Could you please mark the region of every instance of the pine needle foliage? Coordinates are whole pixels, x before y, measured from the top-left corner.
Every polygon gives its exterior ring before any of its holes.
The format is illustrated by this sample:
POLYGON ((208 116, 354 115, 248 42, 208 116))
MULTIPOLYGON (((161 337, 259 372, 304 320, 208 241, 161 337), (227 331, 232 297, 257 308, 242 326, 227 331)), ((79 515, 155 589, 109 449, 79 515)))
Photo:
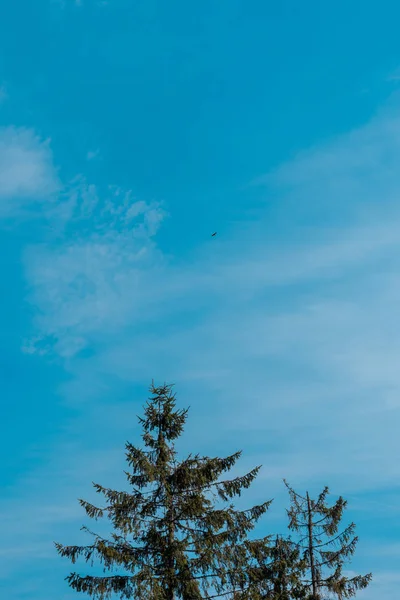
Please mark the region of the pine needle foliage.
POLYGON ((344 564, 348 562, 355 551, 358 539, 354 534, 355 524, 351 524, 339 533, 339 527, 347 502, 340 496, 331 508, 325 503, 330 490, 326 486, 316 501, 312 500, 307 492, 305 497, 295 492, 284 479, 290 497, 291 507, 287 512, 289 519, 289 530, 297 532, 300 536, 298 547, 302 553, 310 578, 304 581, 305 589, 309 590, 308 600, 322 600, 327 597, 325 592, 333 595, 341 600, 355 596, 358 590, 366 588, 372 579, 372 574, 360 575, 350 578, 343 575, 342 571, 344 564))
POLYGON ((292 542, 290 538, 283 538, 283 536, 277 535, 274 543, 270 548, 270 553, 265 575, 269 583, 270 590, 266 597, 270 600, 308 600, 309 594, 302 582, 306 573, 307 565, 305 560, 301 556, 300 550, 296 543, 292 542))
POLYGON ((80 556, 87 562, 97 558, 103 566, 104 577, 82 576, 74 572, 66 578, 70 587, 100 600, 116 597, 124 599, 147 600, 198 600, 221 597, 238 600, 260 600, 267 597, 269 582, 266 578, 268 571, 264 565, 270 553, 269 537, 251 541, 247 536, 270 505, 271 500, 246 510, 235 510, 232 500, 251 485, 260 470, 259 466, 245 475, 222 481, 221 476, 232 468, 241 456, 241 451, 224 458, 213 458, 190 454, 186 459, 179 461, 174 446, 175 441, 183 432, 188 410, 177 410, 173 386, 165 384, 156 388, 153 383, 150 389, 151 395, 145 407, 144 418, 139 418, 143 433, 144 450, 126 443, 126 457, 131 470, 125 473, 131 488, 130 493, 116 491, 94 483, 94 489, 106 499, 106 507, 98 507, 83 500, 78 500, 89 517, 96 520, 106 516, 113 525, 112 539, 107 540, 85 528, 94 538, 90 546, 66 546, 56 543, 57 552, 75 563, 80 556), (116 568, 124 573, 113 574, 116 568))

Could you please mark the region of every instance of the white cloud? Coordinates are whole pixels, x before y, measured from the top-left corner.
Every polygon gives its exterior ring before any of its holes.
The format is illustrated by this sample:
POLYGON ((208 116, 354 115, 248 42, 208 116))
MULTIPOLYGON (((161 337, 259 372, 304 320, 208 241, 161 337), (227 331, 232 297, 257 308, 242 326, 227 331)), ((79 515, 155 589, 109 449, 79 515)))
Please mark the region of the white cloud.
MULTIPOLYGON (((106 331, 124 327, 132 309, 144 307, 146 300, 137 293, 146 277, 145 267, 156 263, 159 256, 151 240, 166 215, 159 203, 136 202, 130 193, 112 187, 108 197, 100 201, 95 186, 86 184, 84 180, 78 179, 65 196, 48 214, 48 218, 61 227, 64 238, 57 237, 47 243, 29 247, 26 251, 26 262, 29 278, 32 283, 30 299, 39 309, 36 323, 40 331, 38 351, 46 347, 56 346, 57 352, 65 356, 72 356, 85 347, 88 336, 95 335, 102 330, 106 331)), ((24 345, 26 351, 31 352, 36 344, 28 341, 24 345)))
MULTIPOLYGON (((383 545, 375 544, 368 549, 371 557, 391 558, 395 558, 400 559, 400 542, 396 542, 392 543, 387 543, 383 545)), ((397 514, 400 510, 400 509, 397 505, 397 514)))
POLYGON ((44 202, 49 200, 59 189, 60 185, 54 165, 48 139, 44 141, 37 136, 33 130, 21 128, 8 127, 0 129, 0 216, 4 218, 20 213, 24 207, 31 205, 32 201, 44 202))
POLYGON ((279 226, 284 239, 266 243, 256 226, 247 235, 236 232, 199 252, 188 264, 177 266, 163 259, 151 240, 165 215, 158 205, 149 205, 114 187, 98 207, 95 191, 80 187, 71 220, 82 219, 83 188, 97 207, 89 209, 91 229, 56 246, 51 243, 29 249, 26 260, 32 302, 40 309, 35 323, 51 348, 68 359, 69 368, 78 379, 85 373, 82 395, 87 387, 88 370, 128 380, 150 380, 154 375, 180 381, 188 390, 194 386, 213 394, 215 415, 223 414, 227 396, 232 409, 225 423, 228 428, 246 427, 252 434, 266 417, 277 431, 285 420, 287 433, 305 441, 301 451, 288 450, 276 458, 282 475, 293 469, 306 481, 327 479, 340 482, 349 492, 371 485, 384 485, 400 475, 396 454, 399 417, 400 378, 397 367, 400 358, 399 331, 396 316, 400 290, 400 213, 393 201, 400 192, 400 122, 396 113, 379 114, 370 124, 323 147, 305 153, 264 180, 281 195, 280 209, 276 214, 266 213, 261 222, 266 229, 279 226), (330 214, 352 204, 351 216, 331 229, 319 214, 321 203, 330 214), (319 217, 305 235, 296 224, 297 215, 305 214, 311 224, 316 213, 319 217), (82 361, 73 357, 86 345, 96 347, 96 357, 82 361), (250 392, 253 411, 249 413, 243 398, 250 392), (315 444, 322 444, 327 449, 315 456, 315 444), (327 461, 327 454, 334 450, 335 458, 327 461), (347 439, 356 445, 350 449, 347 439))
POLYGON ((396 69, 388 75, 386 80, 389 82, 396 82, 400 80, 400 70, 398 69, 396 69))
MULTIPOLYGON (((113 187, 106 198, 81 178, 70 186, 48 214, 57 231, 54 238, 28 249, 25 260, 30 302, 39 309, 35 321, 37 340, 26 349, 59 353, 73 379, 62 389, 70 401, 85 407, 86 425, 96 428, 98 439, 107 439, 110 448, 131 422, 128 408, 117 403, 110 391, 117 382, 148 382, 153 378, 176 381, 180 405, 193 404, 193 425, 189 425, 189 439, 207 449, 228 440, 233 450, 240 446, 248 451, 248 464, 265 463, 255 494, 273 496, 284 475, 296 486, 319 490, 326 482, 338 493, 357 495, 361 505, 364 493, 390 487, 400 477, 398 433, 400 422, 399 328, 397 315, 400 296, 400 212, 397 207, 400 190, 400 120, 394 111, 381 114, 363 128, 303 154, 262 179, 280 198, 276 209, 269 208, 250 229, 233 231, 179 265, 161 255, 153 239, 165 216, 162 206, 135 200, 132 194, 113 187), (95 352, 81 360, 79 353, 86 345, 95 352)), ((392 597, 395 584, 387 573, 378 577, 372 590, 381 598, 392 597)))
MULTIPOLYGON (((60 8, 64 9, 68 6, 82 8, 85 6, 84 0, 51 0, 53 4, 57 4, 60 8)), ((106 6, 109 4, 108 0, 98 0, 95 2, 95 6, 106 6)))
POLYGON ((100 150, 99 149, 95 149, 97 150, 88 151, 87 156, 87 160, 89 161, 93 160, 97 158, 99 158, 100 154, 100 150))
POLYGON ((381 570, 378 572, 373 574, 373 580, 369 587, 365 590, 358 592, 357 597, 361 600, 375 600, 379 597, 379 600, 391 600, 397 596, 400 582, 400 575, 398 570, 393 571, 389 570, 381 570))

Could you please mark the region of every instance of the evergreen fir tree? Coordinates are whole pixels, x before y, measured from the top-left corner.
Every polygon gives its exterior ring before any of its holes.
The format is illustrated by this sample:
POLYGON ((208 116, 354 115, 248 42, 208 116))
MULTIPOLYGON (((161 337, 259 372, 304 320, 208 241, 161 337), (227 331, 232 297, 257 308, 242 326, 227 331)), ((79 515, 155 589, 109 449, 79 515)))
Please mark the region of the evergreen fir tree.
POLYGON ((90 546, 65 546, 55 543, 58 553, 75 563, 78 557, 84 557, 87 562, 97 557, 103 565, 104 573, 119 568, 125 572, 99 577, 70 574, 66 579, 73 589, 99 599, 111 598, 114 593, 121 598, 140 600, 196 600, 220 597, 238 600, 258 600, 269 597, 270 583, 267 578, 268 568, 263 566, 270 553, 269 536, 251 542, 247 537, 260 517, 267 511, 271 501, 239 512, 230 501, 251 485, 260 470, 259 466, 243 476, 221 481, 221 475, 232 468, 240 457, 241 451, 224 458, 213 458, 190 455, 179 463, 173 442, 182 434, 188 410, 175 410, 175 397, 169 384, 158 387, 152 385, 150 389, 152 395, 145 407, 145 417, 139 419, 143 429, 144 450, 126 443, 126 456, 132 471, 125 473, 132 489, 130 493, 117 491, 93 484, 97 492, 107 498, 107 507, 99 508, 83 500, 79 501, 89 517, 97 519, 107 515, 115 531, 109 541, 83 527, 95 538, 90 546))
POLYGON ((331 508, 326 505, 326 500, 329 490, 326 486, 316 501, 312 500, 307 492, 305 497, 298 494, 283 480, 288 489, 291 501, 291 506, 287 513, 289 517, 289 529, 300 533, 300 538, 298 546, 302 553, 311 578, 305 582, 305 588, 311 590, 308 600, 324 600, 323 590, 330 592, 341 599, 353 597, 358 590, 366 588, 369 584, 372 578, 371 574, 349 578, 343 575, 342 570, 343 566, 355 552, 358 539, 354 534, 355 526, 353 522, 340 533, 338 533, 339 525, 347 502, 341 496, 331 508))
POLYGON ((298 546, 290 540, 277 535, 274 544, 270 547, 269 560, 266 570, 266 578, 270 583, 270 591, 267 598, 271 600, 307 600, 308 594, 302 583, 307 568, 306 561, 302 558, 298 546))

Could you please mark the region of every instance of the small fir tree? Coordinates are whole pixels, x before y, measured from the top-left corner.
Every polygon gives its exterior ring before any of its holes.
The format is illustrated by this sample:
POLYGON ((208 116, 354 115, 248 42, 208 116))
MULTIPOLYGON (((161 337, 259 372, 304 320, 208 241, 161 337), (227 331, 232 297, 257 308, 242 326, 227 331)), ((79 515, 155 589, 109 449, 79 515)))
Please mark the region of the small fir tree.
POLYGON ((307 568, 306 561, 301 556, 297 543, 292 542, 290 538, 286 539, 279 535, 276 536, 274 544, 270 546, 269 560, 266 570, 266 576, 270 585, 270 592, 266 597, 270 600, 307 600, 308 594, 302 583, 307 568))
POLYGON ((267 567, 263 566, 270 553, 269 536, 251 542, 247 537, 260 517, 268 510, 271 500, 243 511, 236 510, 230 500, 252 484, 259 471, 260 466, 241 477, 220 481, 220 476, 234 466, 242 452, 237 452, 225 458, 213 458, 190 455, 179 463, 173 442, 182 434, 188 410, 175 410, 175 397, 169 384, 158 387, 152 385, 150 389, 152 395, 145 408, 145 418, 139 418, 143 431, 142 438, 146 449, 142 450, 128 443, 126 456, 132 471, 125 473, 132 489, 130 493, 117 491, 93 484, 97 492, 103 495, 109 503, 106 507, 99 508, 83 500, 79 501, 89 517, 97 519, 107 515, 116 531, 108 541, 85 528, 95 538, 90 546, 65 546, 55 543, 58 553, 74 562, 80 555, 88 561, 98 558, 107 572, 119 567, 124 573, 99 577, 70 574, 66 579, 73 589, 99 599, 110 598, 115 594, 122 598, 141 600, 197 600, 222 596, 237 600, 258 600, 269 597, 270 586, 267 567), (223 503, 220 508, 215 504, 219 501, 223 503))
POLYGON ((283 480, 288 489, 291 501, 291 506, 287 513, 289 517, 289 529, 300 534, 298 546, 302 552, 305 563, 310 574, 310 579, 304 582, 305 588, 311 590, 311 595, 308 596, 309 600, 323 600, 323 590, 330 592, 340 599, 349 598, 355 596, 357 591, 368 586, 372 578, 371 574, 349 578, 343 575, 342 570, 344 564, 348 561, 355 551, 358 538, 354 536, 355 526, 353 522, 340 533, 338 533, 339 525, 347 502, 341 496, 331 508, 326 505, 326 498, 329 492, 328 486, 323 490, 316 501, 312 500, 307 492, 305 497, 298 494, 283 480))

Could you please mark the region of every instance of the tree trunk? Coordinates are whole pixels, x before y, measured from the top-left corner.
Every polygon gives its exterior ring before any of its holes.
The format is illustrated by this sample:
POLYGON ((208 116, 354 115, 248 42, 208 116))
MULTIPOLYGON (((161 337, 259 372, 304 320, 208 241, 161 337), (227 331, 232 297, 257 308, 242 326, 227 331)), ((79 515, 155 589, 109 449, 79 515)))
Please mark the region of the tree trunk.
POLYGON ((174 557, 172 551, 172 547, 174 540, 174 525, 173 520, 172 501, 171 499, 170 518, 168 538, 169 549, 168 572, 168 579, 167 600, 175 600, 175 596, 174 569, 174 557))
POLYGON ((312 537, 313 532, 312 509, 310 499, 307 491, 306 498, 307 496, 308 516, 308 533, 309 543, 308 547, 310 559, 310 565, 312 582, 312 586, 313 596, 312 600, 319 600, 319 597, 317 587, 317 580, 314 561, 313 536, 312 537))

